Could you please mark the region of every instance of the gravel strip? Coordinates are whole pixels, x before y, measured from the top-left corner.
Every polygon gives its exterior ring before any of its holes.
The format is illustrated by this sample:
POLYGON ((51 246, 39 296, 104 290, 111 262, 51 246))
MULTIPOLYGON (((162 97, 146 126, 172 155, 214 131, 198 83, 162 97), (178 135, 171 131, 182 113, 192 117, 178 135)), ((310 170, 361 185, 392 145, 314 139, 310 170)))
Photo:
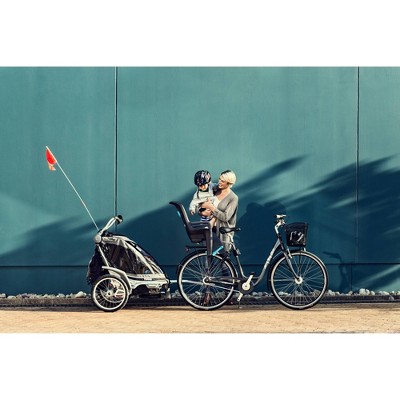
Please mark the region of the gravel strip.
MULTIPOLYGON (((75 294, 71 294, 67 295, 63 294, 30 294, 26 293, 22 294, 8 296, 4 293, 0 293, 0 308, 19 307, 94 307, 90 294, 81 291, 75 294)), ((400 291, 387 292, 383 291, 374 292, 367 289, 361 289, 357 292, 350 292, 345 294, 328 290, 324 297, 320 302, 321 304, 344 303, 359 303, 400 302, 400 291)), ((156 297, 144 297, 132 296, 127 305, 131 307, 162 306, 186 306, 187 304, 176 290, 170 298, 156 297)), ((242 297, 241 304, 246 305, 278 304, 273 295, 265 292, 254 292, 250 295, 242 297)))

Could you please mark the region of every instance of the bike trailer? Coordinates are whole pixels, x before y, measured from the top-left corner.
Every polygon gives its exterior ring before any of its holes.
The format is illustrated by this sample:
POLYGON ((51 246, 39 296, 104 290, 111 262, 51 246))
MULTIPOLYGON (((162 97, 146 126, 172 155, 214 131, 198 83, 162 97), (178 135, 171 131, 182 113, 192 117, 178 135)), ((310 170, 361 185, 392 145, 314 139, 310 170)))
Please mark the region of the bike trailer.
POLYGON ((166 279, 164 272, 158 265, 151 255, 142 248, 135 242, 125 236, 119 235, 103 236, 100 249, 96 246, 95 252, 88 266, 87 280, 89 284, 93 284, 98 277, 108 272, 103 267, 108 267, 115 268, 124 272, 130 278, 149 281, 154 280, 166 279))

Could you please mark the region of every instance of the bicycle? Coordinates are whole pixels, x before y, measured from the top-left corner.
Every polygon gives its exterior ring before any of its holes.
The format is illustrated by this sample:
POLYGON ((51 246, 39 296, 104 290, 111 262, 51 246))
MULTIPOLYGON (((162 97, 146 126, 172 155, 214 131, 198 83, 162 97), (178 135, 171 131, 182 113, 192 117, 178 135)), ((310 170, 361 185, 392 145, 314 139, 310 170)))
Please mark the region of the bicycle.
MULTIPOLYGON (((252 293, 254 289, 264 278, 268 269, 268 276, 267 280, 274 296, 279 303, 291 309, 302 310, 309 308, 317 304, 323 298, 328 286, 328 275, 327 270, 322 260, 314 254, 305 249, 307 236, 308 224, 303 222, 289 224, 285 223, 286 214, 275 215, 276 221, 274 228, 277 239, 270 252, 258 277, 253 271, 246 277, 240 259, 240 251, 236 246, 231 234, 229 236, 228 251, 222 251, 220 247, 212 253, 212 237, 205 238, 206 246, 200 247, 182 260, 177 270, 177 283, 180 294, 189 305, 200 310, 215 310, 230 302, 234 294, 238 293, 238 303, 244 295, 252 293), (285 242, 280 232, 285 229, 285 242)), ((190 222, 182 204, 175 202, 169 202, 176 208, 186 227, 190 222)), ((240 227, 220 228, 221 233, 226 234, 240 231, 240 227)))

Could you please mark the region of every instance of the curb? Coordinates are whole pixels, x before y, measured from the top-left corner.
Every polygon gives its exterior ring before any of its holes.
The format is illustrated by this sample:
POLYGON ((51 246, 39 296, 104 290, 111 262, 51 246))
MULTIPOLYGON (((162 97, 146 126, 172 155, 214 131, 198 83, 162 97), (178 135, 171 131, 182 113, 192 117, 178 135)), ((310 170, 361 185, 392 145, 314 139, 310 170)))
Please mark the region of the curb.
MULTIPOLYGON (((97 308, 90 298, 31 298, 15 298, 9 299, 0 299, 0 308, 57 308, 73 307, 77 308, 92 307, 97 308)), ((338 295, 334 296, 325 296, 318 304, 343 304, 366 303, 387 303, 400 302, 400 295, 391 295, 387 296, 381 295, 368 296, 354 295, 338 295)), ((171 299, 161 298, 131 298, 128 302, 126 306, 133 307, 160 307, 183 306, 189 306, 181 297, 175 297, 171 299)), ((258 297, 250 296, 244 296, 239 304, 244 305, 260 305, 279 304, 273 296, 262 296, 258 297)), ((233 306, 237 305, 236 302, 233 306)))

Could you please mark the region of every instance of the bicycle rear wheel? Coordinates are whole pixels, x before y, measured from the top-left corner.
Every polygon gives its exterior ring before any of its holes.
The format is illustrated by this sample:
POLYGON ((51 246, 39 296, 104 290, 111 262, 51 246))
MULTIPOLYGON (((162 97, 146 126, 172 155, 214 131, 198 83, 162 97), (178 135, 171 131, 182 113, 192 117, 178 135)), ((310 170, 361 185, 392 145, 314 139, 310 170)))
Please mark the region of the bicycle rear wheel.
POLYGON ((318 303, 325 294, 328 284, 328 276, 326 268, 322 261, 315 255, 305 251, 299 250, 291 253, 291 264, 298 277, 295 277, 285 257, 281 257, 271 268, 270 281, 273 294, 280 303, 288 308, 300 310, 306 309, 311 307, 318 303))
POLYGON ((186 302, 193 307, 200 310, 214 310, 221 307, 229 301, 233 295, 235 283, 236 271, 233 266, 228 260, 224 260, 218 255, 210 257, 210 265, 208 265, 206 252, 188 257, 180 267, 177 274, 177 281, 179 292, 186 302))

